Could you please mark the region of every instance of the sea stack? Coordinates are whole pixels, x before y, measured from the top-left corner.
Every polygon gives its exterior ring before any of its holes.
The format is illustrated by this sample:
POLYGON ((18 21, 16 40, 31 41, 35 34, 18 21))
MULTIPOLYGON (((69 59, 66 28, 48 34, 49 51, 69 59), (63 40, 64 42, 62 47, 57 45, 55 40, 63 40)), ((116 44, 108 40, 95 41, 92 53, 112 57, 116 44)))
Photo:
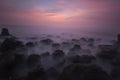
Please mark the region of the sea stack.
POLYGON ((10 34, 7 28, 2 28, 2 31, 0 35, 3 36, 10 36, 10 34))

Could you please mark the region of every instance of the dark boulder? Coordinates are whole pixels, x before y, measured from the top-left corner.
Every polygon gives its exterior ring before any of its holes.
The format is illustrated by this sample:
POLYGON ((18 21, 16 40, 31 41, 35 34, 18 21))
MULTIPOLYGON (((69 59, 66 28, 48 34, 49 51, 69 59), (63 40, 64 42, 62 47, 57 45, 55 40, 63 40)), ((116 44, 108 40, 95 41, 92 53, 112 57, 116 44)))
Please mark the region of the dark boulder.
POLYGON ((7 28, 3 28, 1 34, 1 36, 10 36, 10 34, 7 28))
POLYGON ((50 56, 50 52, 44 52, 46 53, 42 53, 41 56, 42 57, 46 57, 50 56))
POLYGON ((28 56, 28 65, 31 66, 35 66, 39 64, 40 64, 40 59, 41 59, 40 55, 34 54, 30 54, 32 55, 28 56))
POLYGON ((41 40, 40 42, 45 45, 49 45, 53 43, 54 42, 50 39, 43 39, 45 40, 41 40))
POLYGON ((0 51, 3 52, 7 52, 16 50, 18 48, 24 47, 23 43, 22 42, 17 40, 13 38, 6 38, 3 42, 0 47, 0 51))
POLYGON ((69 57, 69 60, 73 63, 88 64, 90 64, 93 60, 97 59, 93 56, 85 55, 80 56, 76 55, 77 56, 73 56, 69 57))
POLYGON ((113 80, 120 80, 120 67, 116 67, 112 70, 111 75, 113 80))
POLYGON ((81 39, 80 37, 80 42, 87 42, 87 39, 83 37, 81 39))
POLYGON ((117 55, 116 56, 116 51, 109 51, 105 52, 101 52, 96 55, 102 60, 105 61, 112 61, 117 55))
POLYGON ((81 46, 76 44, 73 46, 74 47, 70 49, 73 51, 79 51, 81 48, 81 46))
POLYGON ((73 64, 65 68, 64 69, 58 80, 111 80, 109 75, 99 67, 95 65, 85 65, 73 64))
POLYGON ((62 50, 57 50, 55 51, 54 51, 52 55, 53 57, 53 58, 57 59, 58 58, 62 58, 66 55, 65 54, 62 50))
POLYGON ((46 75, 45 77, 46 74, 43 68, 42 67, 38 68, 40 67, 37 68, 33 71, 28 73, 28 74, 25 80, 46 80, 46 75))
POLYGON ((36 45, 32 42, 27 42, 26 45, 28 47, 34 47, 36 45))
POLYGON ((58 43, 53 43, 52 45, 52 49, 53 48, 59 49, 61 45, 58 43))
POLYGON ((57 79, 60 73, 53 67, 49 68, 46 72, 47 72, 47 77, 51 79, 57 79))
POLYGON ((95 39, 93 38, 89 38, 88 41, 90 43, 94 43, 95 41, 95 39))

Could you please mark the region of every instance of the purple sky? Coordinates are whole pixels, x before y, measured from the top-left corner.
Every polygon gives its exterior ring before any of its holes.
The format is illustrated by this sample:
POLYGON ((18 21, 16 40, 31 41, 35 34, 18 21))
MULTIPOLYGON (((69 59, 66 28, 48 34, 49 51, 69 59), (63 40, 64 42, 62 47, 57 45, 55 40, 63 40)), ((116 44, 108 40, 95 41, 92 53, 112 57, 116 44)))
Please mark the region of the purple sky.
POLYGON ((26 25, 44 27, 42 26, 49 27, 58 28, 58 29, 62 27, 63 28, 75 28, 79 30, 83 30, 88 29, 94 30, 94 32, 99 32, 97 31, 103 32, 107 32, 105 33, 111 34, 120 32, 120 0, 0 0, 0 25, 26 25))

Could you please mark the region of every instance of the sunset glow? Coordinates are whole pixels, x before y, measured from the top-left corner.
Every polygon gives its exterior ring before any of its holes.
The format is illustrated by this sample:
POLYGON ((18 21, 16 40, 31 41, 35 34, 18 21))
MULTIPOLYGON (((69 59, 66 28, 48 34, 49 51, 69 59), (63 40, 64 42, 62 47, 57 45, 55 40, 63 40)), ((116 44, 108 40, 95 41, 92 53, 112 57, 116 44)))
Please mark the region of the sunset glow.
POLYGON ((43 25, 51 27, 57 25, 61 26, 68 27, 68 25, 72 27, 80 27, 81 29, 84 28, 91 28, 98 29, 98 30, 103 28, 111 30, 115 27, 114 29, 116 29, 115 32, 118 30, 120 23, 120 15, 119 17, 120 11, 120 4, 119 6, 120 1, 116 0, 90 0, 92 1, 86 0, 24 0, 1 0, 0 3, 0 24, 11 25, 35 25, 40 26, 38 25, 43 25))

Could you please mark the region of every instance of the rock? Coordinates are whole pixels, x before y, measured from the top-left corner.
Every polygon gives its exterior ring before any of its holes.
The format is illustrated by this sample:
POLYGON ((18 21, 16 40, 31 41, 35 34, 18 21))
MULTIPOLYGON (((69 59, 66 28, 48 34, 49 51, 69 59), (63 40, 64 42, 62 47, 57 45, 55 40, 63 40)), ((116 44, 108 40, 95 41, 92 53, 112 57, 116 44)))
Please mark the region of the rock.
POLYGON ((53 57, 53 58, 57 59, 58 58, 62 58, 66 55, 65 54, 62 50, 57 50, 55 51, 54 51, 52 55, 53 57))
POLYGON ((45 40, 41 40, 40 42, 45 45, 49 45, 53 43, 54 42, 50 39, 43 39, 45 40))
POLYGON ((1 36, 10 36, 10 34, 7 28, 3 28, 1 34, 1 36))
POLYGON ((25 46, 30 47, 34 47, 35 46, 33 42, 29 42, 25 44, 27 45, 25 46))
POLYGON ((76 55, 77 56, 73 56, 69 57, 69 60, 73 63, 88 64, 90 64, 93 60, 97 59, 93 56, 84 55, 80 56, 76 55))
POLYGON ((28 65, 31 66, 35 66, 39 64, 40 64, 40 59, 41 59, 40 55, 34 54, 30 54, 32 55, 28 56, 28 65))
POLYGON ((43 68, 37 68, 33 71, 28 73, 28 75, 25 80, 47 80, 45 76, 46 73, 45 72, 43 68))
POLYGON ((0 50, 2 52, 4 52, 15 51, 17 48, 24 47, 23 43, 22 42, 17 40, 13 38, 6 38, 1 45, 0 50))
POLYGON ((117 56, 117 52, 113 50, 109 50, 111 51, 102 51, 97 54, 97 55, 101 60, 106 61, 110 61, 110 62, 117 56))
POLYGON ((95 39, 93 38, 89 38, 88 41, 90 43, 94 43, 95 41, 95 39))
POLYGON ((46 57, 50 56, 50 52, 44 52, 46 53, 42 53, 41 56, 42 57, 46 57))
POLYGON ((24 54, 15 54, 14 57, 15 57, 14 60, 15 65, 19 65, 25 62, 26 58, 24 54))
POLYGON ((76 44, 68 51, 68 56, 70 56, 79 55, 81 50, 81 46, 76 44))
POLYGON ((48 78, 52 79, 50 78, 54 79, 57 79, 60 73, 53 67, 50 68, 46 71, 47 73, 48 78))
POLYGON ((73 64, 71 65, 70 65, 65 68, 64 69, 60 76, 58 80, 111 80, 109 75, 99 67, 95 65, 85 65, 73 64))
POLYGON ((83 42, 87 42, 87 39, 83 37, 79 39, 81 40, 79 41, 83 42))
POLYGON ((113 79, 114 80, 120 80, 120 68, 118 67, 116 67, 112 70, 111 75, 113 79))
POLYGON ((62 42, 61 45, 63 49, 67 49, 72 47, 70 46, 72 46, 70 42, 62 42))
POLYGON ((92 53, 90 49, 82 49, 81 52, 83 54, 87 54, 88 55, 92 53))
POLYGON ((120 42, 120 34, 118 34, 117 37, 117 41, 120 42))
POLYGON ((116 56, 112 61, 112 65, 115 66, 116 66, 120 67, 120 56, 116 56))
POLYGON ((81 46, 76 44, 73 46, 74 47, 70 49, 74 51, 79 51, 81 48, 81 46))
POLYGON ((79 42, 79 40, 77 39, 72 39, 72 43, 78 44, 79 42))
POLYGON ((52 48, 59 49, 60 48, 60 44, 58 43, 53 43, 52 46, 52 48))

